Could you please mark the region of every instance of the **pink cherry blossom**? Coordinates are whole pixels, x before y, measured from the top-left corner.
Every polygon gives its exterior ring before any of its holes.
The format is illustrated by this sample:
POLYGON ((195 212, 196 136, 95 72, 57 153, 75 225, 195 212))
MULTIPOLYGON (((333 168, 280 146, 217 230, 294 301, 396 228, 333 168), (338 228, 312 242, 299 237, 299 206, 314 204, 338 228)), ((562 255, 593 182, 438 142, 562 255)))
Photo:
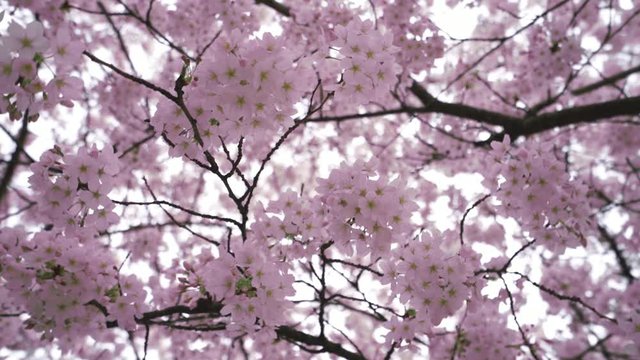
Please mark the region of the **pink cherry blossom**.
POLYGON ((639 13, 634 1, 353 1, 287 0, 172 1, 6 0, 7 10, 0 14, 0 358, 39 357, 93 359, 325 359, 639 359, 640 270, 640 158, 639 13))

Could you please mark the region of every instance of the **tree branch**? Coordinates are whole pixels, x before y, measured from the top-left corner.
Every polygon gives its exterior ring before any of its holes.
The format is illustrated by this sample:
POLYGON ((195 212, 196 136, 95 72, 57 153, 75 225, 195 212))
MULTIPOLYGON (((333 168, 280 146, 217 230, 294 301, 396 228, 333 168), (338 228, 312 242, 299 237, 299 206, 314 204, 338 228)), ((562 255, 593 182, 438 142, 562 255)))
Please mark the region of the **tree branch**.
POLYGON ((255 0, 256 4, 262 4, 267 6, 271 8, 281 14, 287 17, 291 16, 290 8, 285 5, 274 0, 255 0))
MULTIPOLYGON (((366 360, 363 356, 346 349, 339 344, 331 341, 323 337, 313 336, 289 326, 281 326, 276 329, 277 336, 281 339, 289 342, 321 347, 321 352, 325 352, 333 354, 349 360, 366 360)), ((155 311, 145 312, 142 317, 135 319, 137 324, 146 326, 155 325, 163 325, 152 321, 158 318, 179 314, 208 314, 216 316, 220 316, 220 312, 223 306, 222 303, 215 302, 209 299, 199 299, 195 308, 191 308, 184 305, 178 305, 155 311)), ((92 305, 99 309, 105 316, 108 316, 108 312, 105 306, 94 300, 86 305, 92 305)), ((107 321, 107 328, 113 328, 118 327, 117 321, 107 321)), ((211 330, 224 330, 224 324, 217 324, 211 330)), ((181 327, 187 330, 195 330, 191 327, 181 327)))
POLYGON ((168 201, 163 200, 145 201, 129 201, 111 200, 116 204, 125 206, 134 205, 165 205, 182 211, 191 215, 207 219, 230 223, 236 226, 240 227, 241 225, 239 221, 229 218, 223 217, 201 213, 197 211, 183 207, 168 201))
POLYGON ((0 205, 4 198, 7 193, 16 168, 17 168, 19 161, 21 152, 23 151, 24 144, 26 140, 28 132, 27 130, 29 118, 29 112, 30 111, 26 110, 23 116, 22 122, 22 126, 15 141, 16 147, 9 161, 5 170, 2 178, 0 182, 0 205))
POLYGON ((328 352, 349 360, 366 360, 363 356, 345 349, 339 344, 332 342, 325 338, 310 335, 287 326, 280 326, 276 331, 279 337, 287 341, 295 343, 302 343, 308 345, 320 346, 324 352, 328 352))
POLYGON ((574 124, 594 122, 599 120, 622 115, 637 115, 640 111, 640 96, 613 100, 563 109, 558 111, 520 118, 462 104, 456 103, 448 103, 440 101, 427 92, 425 88, 415 81, 409 90, 425 105, 422 109, 414 109, 415 112, 435 112, 472 120, 485 124, 501 126, 505 133, 513 137, 530 135, 559 127, 568 126, 574 124))
POLYGON ((602 226, 598 224, 598 229, 600 234, 602 238, 611 248, 615 255, 621 270, 621 274, 630 282, 628 283, 634 282, 635 278, 632 274, 631 268, 622 251, 618 245, 614 237, 610 235, 606 229, 602 226))
POLYGON ((462 245, 464 245, 464 223, 469 213, 478 206, 484 201, 492 195, 491 193, 485 195, 481 198, 477 200, 465 211, 461 220, 460 223, 459 237, 461 246, 462 245))
POLYGON ((98 58, 89 52, 87 51, 83 51, 83 54, 96 63, 106 67, 112 70, 121 76, 127 79, 137 83, 163 95, 164 96, 175 103, 178 101, 177 97, 166 90, 148 81, 128 73, 111 64, 104 61, 98 58))
POLYGON ((573 90, 570 92, 574 95, 582 95, 587 93, 598 89, 601 87, 615 84, 615 82, 622 80, 632 74, 640 71, 640 65, 628 69, 620 72, 611 76, 606 77, 601 80, 579 88, 573 90))

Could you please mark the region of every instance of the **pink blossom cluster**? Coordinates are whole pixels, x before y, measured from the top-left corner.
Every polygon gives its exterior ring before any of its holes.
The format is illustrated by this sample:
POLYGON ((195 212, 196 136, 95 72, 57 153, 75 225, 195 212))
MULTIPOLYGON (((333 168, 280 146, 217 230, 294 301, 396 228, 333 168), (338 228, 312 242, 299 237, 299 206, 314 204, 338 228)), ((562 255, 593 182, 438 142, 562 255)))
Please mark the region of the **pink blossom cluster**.
MULTIPOLYGON (((17 8, 25 8, 30 10, 34 14, 38 14, 40 19, 45 21, 47 24, 51 24, 54 27, 62 26, 66 19, 65 18, 68 12, 70 3, 66 0, 31 1, 25 2, 21 0, 8 0, 8 3, 17 8)), ((79 0, 73 4, 82 7, 90 2, 86 0, 79 0)))
POLYGON ((341 251, 348 256, 353 254, 354 247, 358 255, 363 256, 371 254, 375 257, 385 255, 390 251, 392 243, 403 240, 412 229, 410 219, 412 214, 418 207, 415 201, 414 190, 410 189, 402 179, 398 177, 392 180, 377 171, 377 162, 372 160, 367 162, 358 162, 350 166, 343 163, 341 167, 332 171, 327 179, 320 179, 318 188, 319 198, 327 212, 328 232, 335 243, 341 251))
POLYGON ((361 257, 371 253, 375 256, 387 254, 393 242, 406 236, 410 230, 410 217, 417 208, 413 195, 414 191, 410 189, 398 178, 391 180, 378 174, 375 170, 377 164, 374 160, 367 162, 359 162, 353 165, 343 163, 340 168, 332 171, 328 178, 319 180, 317 195, 310 198, 303 197, 290 190, 285 192, 275 201, 271 201, 265 209, 259 209, 255 223, 251 229, 258 238, 265 239, 272 250, 290 259, 304 258, 315 254, 322 244, 332 240, 340 250, 352 255, 355 250, 361 257))
POLYGON ((637 1, 229 0, 4 0, 8 11, 0 11, 0 117, 22 121, 0 129, 0 357, 109 358, 243 359, 388 358, 473 359, 640 358, 640 125, 640 13, 637 1), (490 194, 471 204, 477 176, 490 194), (462 25, 447 20, 459 15, 474 20, 462 25), (58 146, 42 154, 42 144, 52 141, 58 146), (133 269, 145 277, 144 284, 130 274, 133 269), (347 162, 333 168, 329 158, 347 162), (171 159, 159 151, 167 144, 171 159), (352 163, 354 157, 376 160, 352 163))
POLYGON ((271 201, 266 209, 261 209, 256 215, 256 223, 251 227, 257 238, 261 238, 268 242, 271 250, 290 259, 297 259, 311 256, 317 251, 321 243, 328 235, 326 228, 327 223, 325 219, 326 209, 318 199, 308 199, 293 191, 289 190, 282 193, 276 201, 271 201))
POLYGON ((84 147, 80 148, 76 155, 64 154, 61 148, 57 147, 43 153, 39 161, 30 166, 34 174, 28 180, 36 195, 34 199, 38 204, 38 212, 44 221, 57 229, 64 229, 67 235, 71 235, 82 229, 89 232, 96 231, 102 231, 118 221, 119 217, 113 212, 114 204, 107 196, 114 186, 115 178, 120 168, 119 160, 110 148, 106 147, 99 152, 95 146, 88 149, 84 147))
POLYGON ((397 83, 401 69, 396 60, 396 54, 399 50, 393 43, 393 33, 389 31, 383 31, 381 27, 376 30, 372 21, 365 21, 355 18, 345 26, 338 25, 335 30, 336 40, 330 45, 339 51, 338 57, 342 74, 335 96, 359 104, 367 104, 372 101, 381 101, 389 96, 389 93, 397 83))
POLYGON ((201 264, 196 267, 185 263, 189 277, 188 282, 200 287, 200 291, 208 293, 216 301, 221 301, 224 305, 221 311, 221 315, 229 315, 229 320, 226 326, 227 330, 240 332, 273 331, 276 326, 284 324, 287 320, 287 311, 293 304, 285 298, 295 295, 292 286, 294 279, 288 272, 289 265, 271 255, 270 251, 261 243, 255 240, 250 240, 234 247, 233 254, 223 247, 220 248, 220 255, 215 258, 209 255, 203 255, 198 259, 201 264))
POLYGON ((573 181, 565 170, 564 164, 555 157, 552 142, 531 143, 529 148, 511 149, 509 136, 505 136, 503 143, 492 142, 492 164, 486 180, 491 188, 497 181, 499 190, 494 194, 508 210, 508 214, 518 220, 523 229, 529 232, 529 235, 554 252, 562 252, 568 247, 585 246, 587 232, 590 228, 589 213, 587 198, 587 187, 577 181, 573 181))
MULTIPOLYGON (((11 291, 5 287, 1 279, 2 275, 2 267, 0 267, 0 313, 6 316, 0 316, 0 348, 19 349, 27 344, 37 344, 37 337, 32 333, 24 330, 23 322, 20 318, 22 311, 21 307, 15 304, 11 298, 11 291)), ((2 251, 0 245, 0 259, 2 259, 2 251)), ((2 233, 5 229, 0 232, 0 238, 2 238, 2 233)))
POLYGON ((397 319, 389 324, 390 331, 387 336, 387 342, 395 341, 400 343, 404 340, 411 341, 416 333, 425 332, 438 325, 446 317, 453 315, 471 297, 474 284, 472 269, 464 257, 459 254, 451 254, 443 250, 443 246, 455 243, 455 235, 451 232, 435 235, 424 233, 414 240, 406 242, 404 246, 395 250, 392 256, 380 262, 380 267, 384 271, 383 284, 390 284, 392 293, 397 294, 399 300, 408 309, 403 319, 397 319))
MULTIPOLYGON (((519 73, 517 77, 517 82, 531 89, 548 88, 557 77, 566 77, 570 74, 572 65, 577 63, 580 59, 581 53, 581 48, 577 38, 565 34, 559 29, 553 29, 550 31, 544 27, 540 26, 534 26, 531 31, 527 33, 529 44, 528 49, 522 53, 523 61, 518 61, 519 73)), ((558 23, 554 26, 558 27, 558 23)))
MULTIPOLYGON (((238 30, 246 36, 252 34, 260 28, 260 16, 255 15, 256 3, 250 0, 207 1, 192 0, 183 0, 173 3, 155 3, 150 8, 149 16, 150 20, 159 31, 164 34, 169 34, 174 44, 178 44, 189 53, 203 54, 221 32, 228 33, 238 30)), ((148 5, 143 2, 139 6, 144 7, 148 5)), ((148 42, 142 46, 149 46, 148 42)))
POLYGON ((405 1, 397 1, 387 4, 382 19, 386 26, 390 28, 394 36, 394 40, 393 44, 399 48, 399 50, 396 55, 399 63, 405 69, 411 72, 418 73, 433 65, 435 59, 441 58, 444 54, 444 38, 439 34, 437 29, 427 17, 420 14, 420 7, 417 2, 405 1))
POLYGON ((82 55, 82 45, 73 39, 70 32, 67 28, 61 27, 53 38, 49 39, 45 37, 43 24, 35 20, 24 26, 12 20, 7 29, 7 34, 0 36, 0 114, 8 113, 11 119, 16 120, 21 119, 28 110, 29 120, 36 121, 41 110, 50 110, 59 104, 69 107, 73 106, 73 100, 81 99, 82 81, 78 78, 70 75, 72 68, 79 63, 82 55))
MULTIPOLYGON (((585 300, 590 300, 590 296, 586 294, 593 292, 595 288, 590 278, 590 274, 591 270, 590 266, 575 267, 568 263, 558 264, 548 268, 541 280, 541 284, 557 293, 567 296, 579 297, 585 300)), ((541 292, 541 296, 549 305, 549 313, 556 314, 567 308, 566 303, 559 299, 555 296, 547 292, 541 292)))
POLYGON ((616 299, 616 303, 612 306, 617 320, 617 324, 606 323, 611 333, 622 336, 623 341, 632 349, 632 353, 636 356, 640 356, 640 283, 634 280, 624 291, 617 294, 614 293, 610 295, 610 299, 616 299))
POLYGON ((438 360, 450 359, 454 350, 457 359, 470 360, 507 360, 516 359, 523 355, 520 346, 523 340, 517 331, 508 327, 506 317, 498 311, 498 304, 486 300, 478 307, 468 310, 453 334, 446 336, 438 336, 434 334, 429 338, 432 352, 439 355, 433 358, 438 360))
POLYGON ((349 7, 347 3, 338 1, 327 2, 322 0, 304 0, 306 6, 300 6, 292 7, 290 10, 295 21, 282 23, 283 28, 289 38, 304 45, 306 52, 314 52, 320 49, 325 49, 327 44, 327 40, 335 38, 333 32, 337 25, 341 25, 345 26, 361 13, 356 9, 349 7))
POLYGON ((237 141, 242 137, 263 137, 265 133, 270 133, 293 124, 294 105, 300 101, 304 93, 313 90, 314 81, 309 81, 313 75, 308 63, 295 57, 295 52, 278 37, 266 33, 261 39, 245 40, 239 31, 233 31, 229 36, 214 45, 211 51, 212 55, 199 64, 192 75, 191 85, 185 89, 185 98, 188 110, 196 122, 195 127, 189 121, 183 109, 166 99, 161 102, 151 124, 159 131, 163 131, 167 138, 176 145, 171 152, 174 156, 188 155, 195 158, 199 152, 195 132, 198 131, 205 150, 217 149, 221 139, 227 142, 237 141))
POLYGON ((149 229, 143 229, 130 234, 132 240, 130 244, 127 244, 124 248, 130 251, 130 257, 131 261, 144 261, 150 259, 156 259, 161 252, 162 251, 167 249, 163 241, 162 233, 156 229, 151 228, 149 229))
POLYGON ((76 337, 105 328, 108 320, 117 320, 120 327, 132 331, 136 326, 134 316, 140 313, 146 295, 137 279, 118 275, 114 260, 105 254, 100 244, 88 238, 64 235, 52 231, 40 232, 30 237, 22 228, 5 228, 0 231, 0 262, 2 266, 0 274, 0 284, 10 291, 9 300, 28 315, 26 322, 27 327, 42 333, 45 340, 58 339, 63 347, 76 341, 76 337))
POLYGON ((487 304, 476 311, 471 311, 464 320, 464 326, 461 332, 461 338, 457 339, 461 344, 460 353, 460 359, 469 360, 508 360, 518 358, 522 353, 518 345, 522 343, 522 339, 516 330, 511 329, 507 327, 507 318, 502 314, 497 311, 497 306, 492 306, 487 304))
POLYGON ((168 6, 164 4, 159 4, 153 8, 154 21, 158 23, 160 28, 171 33, 172 37, 181 43, 190 45, 194 47, 204 47, 213 35, 213 30, 221 28, 229 32, 237 28, 244 33, 250 33, 259 29, 258 19, 251 15, 251 9, 255 6, 255 2, 251 0, 212 1, 206 2, 195 0, 181 0, 173 6, 168 6), (180 22, 181 26, 175 27, 176 23, 180 22))

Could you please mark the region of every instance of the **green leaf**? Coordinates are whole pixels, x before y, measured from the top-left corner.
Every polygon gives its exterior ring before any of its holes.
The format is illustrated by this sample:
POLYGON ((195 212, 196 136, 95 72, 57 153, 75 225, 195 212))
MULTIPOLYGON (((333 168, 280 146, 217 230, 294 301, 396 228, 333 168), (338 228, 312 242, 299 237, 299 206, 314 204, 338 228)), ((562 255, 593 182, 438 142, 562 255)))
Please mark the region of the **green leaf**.
POLYGON ((405 312, 405 317, 409 318, 413 318, 417 315, 417 311, 415 309, 411 308, 405 312))
POLYGON ((118 284, 117 284, 105 291, 105 296, 109 297, 109 298, 111 302, 115 302, 120 295, 120 289, 118 284))
POLYGON ((236 284, 236 294, 248 294, 253 288, 252 281, 252 277, 246 277, 239 279, 236 284))
POLYGON ((56 274, 52 271, 47 271, 42 269, 38 269, 36 272, 36 278, 39 280, 49 280, 55 278, 56 274))

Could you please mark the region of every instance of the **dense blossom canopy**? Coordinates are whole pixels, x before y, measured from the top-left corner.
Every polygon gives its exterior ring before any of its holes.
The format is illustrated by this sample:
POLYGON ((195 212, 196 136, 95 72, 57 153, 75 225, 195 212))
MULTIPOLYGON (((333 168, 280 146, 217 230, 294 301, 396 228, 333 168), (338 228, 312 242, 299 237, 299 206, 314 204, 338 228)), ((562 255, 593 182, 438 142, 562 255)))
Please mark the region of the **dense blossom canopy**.
POLYGON ((0 358, 159 359, 640 359, 640 7, 634 0, 446 0, 378 0, 346 1, 294 0, 0 0, 0 358))

